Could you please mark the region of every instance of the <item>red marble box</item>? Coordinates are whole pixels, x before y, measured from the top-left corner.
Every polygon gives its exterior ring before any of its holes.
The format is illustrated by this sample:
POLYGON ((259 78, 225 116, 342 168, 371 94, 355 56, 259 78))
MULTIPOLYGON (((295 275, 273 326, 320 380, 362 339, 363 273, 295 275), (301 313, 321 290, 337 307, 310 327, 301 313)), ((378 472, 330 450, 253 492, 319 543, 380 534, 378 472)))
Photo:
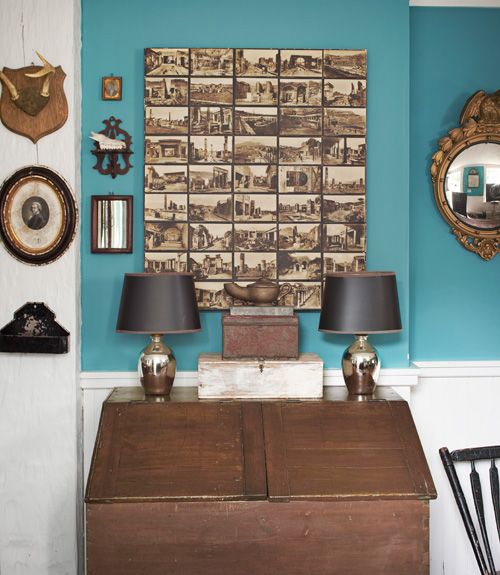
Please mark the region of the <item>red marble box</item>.
POLYGON ((298 319, 295 315, 291 316, 241 316, 226 314, 222 316, 223 347, 222 352, 223 359, 238 359, 251 358, 274 359, 298 359, 298 319))

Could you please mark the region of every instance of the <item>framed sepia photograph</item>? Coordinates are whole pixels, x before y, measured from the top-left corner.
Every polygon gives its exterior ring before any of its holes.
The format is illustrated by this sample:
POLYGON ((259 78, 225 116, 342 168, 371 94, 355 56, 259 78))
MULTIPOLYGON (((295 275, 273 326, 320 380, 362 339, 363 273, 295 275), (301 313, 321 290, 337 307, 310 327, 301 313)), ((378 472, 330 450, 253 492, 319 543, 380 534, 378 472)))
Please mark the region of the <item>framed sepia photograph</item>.
POLYGON ((231 105, 233 102, 233 80, 230 78, 192 78, 190 86, 190 96, 191 104, 208 105, 231 105))
POLYGON ((365 171, 365 167, 352 167, 348 166, 334 167, 325 166, 323 169, 323 193, 334 194, 364 194, 366 190, 365 171))
POLYGON ((322 97, 322 80, 302 79, 293 80, 284 78, 286 79, 280 79, 280 104, 283 106, 320 106, 322 97))
POLYGON ((220 49, 222 48, 208 49, 195 48, 191 50, 191 76, 233 76, 233 49, 220 49))
POLYGON ((145 182, 145 193, 183 192, 187 192, 187 166, 171 165, 146 165, 144 178, 145 182))
POLYGON ((48 264, 61 256, 69 246, 75 234, 78 214, 74 198, 67 183, 60 175, 46 167, 38 166, 31 166, 18 170, 4 181, 0 189, 0 234, 6 248, 14 257, 26 263, 37 265, 48 264))
POLYGON ((366 107, 366 80, 329 79, 325 79, 323 87, 323 102, 324 106, 349 107, 366 107))
POLYGON ((277 154, 277 138, 269 136, 236 136, 235 140, 234 163, 252 163, 256 164, 263 163, 267 164, 276 162, 277 154))
POLYGON ((322 142, 320 137, 281 137, 279 145, 279 158, 281 163, 286 164, 321 164, 321 158, 322 142))
POLYGON ((325 253, 323 257, 324 267, 323 273, 357 272, 365 271, 366 259, 364 253, 347 253, 340 252, 336 253, 325 253))
POLYGON ((234 194, 234 221, 244 221, 248 222, 255 221, 276 221, 277 214, 276 207, 276 195, 250 194, 234 194))
POLYGON ((232 265, 233 258, 231 253, 223 252, 213 253, 199 252, 191 252, 189 261, 191 270, 196 281, 208 280, 227 280, 233 278, 232 265))
POLYGON ((150 135, 155 135, 162 134, 169 135, 188 134, 188 129, 189 119, 187 107, 156 107, 146 107, 145 112, 145 134, 150 135))
POLYGON ((278 80, 270 78, 265 79, 243 78, 236 80, 235 87, 235 105, 264 105, 271 106, 277 104, 278 94, 278 80))
POLYGON ((236 49, 236 76, 277 76, 278 68, 278 50, 274 49, 236 49))
POLYGON ((366 110, 363 108, 324 108, 324 134, 329 135, 339 135, 362 136, 366 134, 366 110))
POLYGON ((187 78, 160 78, 145 78, 145 105, 150 106, 184 106, 188 104, 188 82, 187 78))
POLYGON ((232 220, 232 199, 230 195, 191 194, 189 206, 189 218, 191 222, 227 222, 232 220))
POLYGON ((234 191, 247 193, 256 192, 265 192, 276 193, 277 189, 277 167, 274 165, 234 165, 234 191))
POLYGON ((187 253, 183 252, 145 252, 145 271, 151 273, 178 272, 187 272, 187 253))
POLYGON ((318 223, 301 223, 299 224, 281 225, 279 231, 279 250, 292 250, 297 251, 301 250, 308 251, 321 251, 321 225, 318 223))
POLYGON ((255 135, 264 136, 269 135, 273 136, 277 135, 277 107, 237 107, 235 110, 235 134, 240 135, 255 135))
POLYGON ((276 280, 277 276, 277 256, 275 252, 241 252, 235 255, 234 266, 234 274, 238 280, 256 280, 263 277, 269 279, 276 280))
POLYGON ((201 223, 199 224, 194 224, 190 226, 190 249, 193 251, 233 251, 233 233, 231 224, 211 223, 201 223))
POLYGON ((175 194, 177 193, 159 194, 145 194, 144 201, 144 209, 145 221, 187 221, 187 214, 188 198, 187 194, 175 194))
POLYGON ((185 136, 152 136, 145 138, 145 159, 146 163, 157 164, 182 163, 187 163, 188 155, 188 138, 185 136))
POLYGON ((162 250, 172 250, 176 251, 188 249, 188 223, 164 222, 165 221, 151 222, 146 221, 144 225, 145 239, 145 248, 147 251, 162 250))
POLYGON ((102 100, 122 100, 122 77, 114 76, 108 76, 102 77, 101 90, 102 100))
POLYGON ((317 166, 296 165, 298 166, 280 166, 279 171, 279 193, 321 193, 321 168, 317 166))
POLYGON ((321 221, 321 197, 318 195, 307 195, 290 194, 279 196, 279 222, 296 222, 321 221))
POLYGON ((321 272, 322 262, 321 253, 317 252, 316 253, 288 252, 283 251, 278 253, 278 265, 280 278, 287 280, 321 280, 321 272))
POLYGON ((189 152, 189 160, 193 163, 230 163, 232 160, 232 138, 226 136, 191 136, 189 152))
POLYGON ((145 49, 145 74, 148 76, 187 76, 189 72, 189 50, 185 49, 151 48, 145 49))
POLYGON ((232 175, 232 171, 230 166, 218 165, 189 165, 190 177, 190 184, 189 191, 199 193, 219 193, 231 191, 232 175))
POLYGON ((324 78, 362 79, 366 78, 367 54, 365 50, 324 50, 324 78))
POLYGON ((282 108, 280 112, 280 135, 321 135, 323 124, 323 112, 321 108, 317 107, 313 108, 297 107, 290 107, 286 108, 282 108))
POLYGON ((366 226, 363 224, 325 224, 323 232, 323 248, 324 252, 328 252, 332 251, 345 252, 355 251, 364 252, 366 248, 366 226))
POLYGON ((361 223, 365 222, 365 196, 329 196, 323 195, 323 220, 330 222, 361 223))
POLYGON ((206 48, 162 47, 144 49, 144 268, 149 271, 188 271, 194 274, 199 309, 218 310, 243 303, 225 294, 223 284, 234 280, 245 286, 264 276, 286 287, 277 303, 301 310, 319 310, 325 272, 365 269, 366 226, 367 50, 284 48, 206 48))
POLYGON ((191 134, 196 135, 198 134, 205 135, 233 134, 233 111, 231 107, 192 106, 190 119, 191 125, 191 134))
POLYGON ((253 223, 251 224, 235 224, 234 229, 234 247, 235 251, 276 251, 277 247, 277 228, 276 224, 253 223))

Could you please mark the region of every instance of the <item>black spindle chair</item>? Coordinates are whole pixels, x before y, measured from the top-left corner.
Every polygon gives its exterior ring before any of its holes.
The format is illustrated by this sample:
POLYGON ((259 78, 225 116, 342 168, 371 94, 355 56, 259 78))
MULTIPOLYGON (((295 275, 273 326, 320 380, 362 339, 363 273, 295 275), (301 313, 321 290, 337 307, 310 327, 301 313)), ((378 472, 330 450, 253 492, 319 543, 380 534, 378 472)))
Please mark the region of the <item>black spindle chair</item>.
POLYGON ((500 446, 482 447, 456 450, 451 452, 445 447, 441 448, 439 452, 457 504, 469 539, 482 575, 496 575, 496 571, 487 531, 484 509, 480 476, 476 469, 475 463, 480 460, 491 460, 489 472, 491 496, 496 521, 497 535, 500 542, 500 504, 499 475, 495 460, 500 458, 500 446), (482 540, 481 546, 455 467, 455 462, 464 462, 469 461, 471 465, 470 479, 472 495, 482 540))

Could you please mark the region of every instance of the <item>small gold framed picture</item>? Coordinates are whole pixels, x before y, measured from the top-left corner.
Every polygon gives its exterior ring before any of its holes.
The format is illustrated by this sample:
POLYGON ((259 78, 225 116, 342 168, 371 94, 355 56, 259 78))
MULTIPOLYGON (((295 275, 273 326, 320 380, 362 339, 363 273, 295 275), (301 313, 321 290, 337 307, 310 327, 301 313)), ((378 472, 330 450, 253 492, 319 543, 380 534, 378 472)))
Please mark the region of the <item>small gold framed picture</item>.
POLYGON ((122 77, 112 76, 108 76, 106 77, 102 77, 102 100, 122 100, 122 77))

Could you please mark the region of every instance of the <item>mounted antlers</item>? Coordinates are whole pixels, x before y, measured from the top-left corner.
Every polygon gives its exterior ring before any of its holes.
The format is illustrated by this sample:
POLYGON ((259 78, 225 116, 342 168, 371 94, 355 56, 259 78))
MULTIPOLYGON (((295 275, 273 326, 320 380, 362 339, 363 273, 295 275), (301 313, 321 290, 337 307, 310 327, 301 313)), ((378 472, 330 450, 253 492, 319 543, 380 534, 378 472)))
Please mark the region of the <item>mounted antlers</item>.
POLYGON ((51 75, 55 73, 55 69, 40 53, 36 51, 36 53, 44 65, 38 72, 34 73, 28 73, 24 74, 28 77, 35 78, 47 76, 44 81, 40 95, 47 98, 49 97, 49 87, 50 83, 51 75))
POLYGON ((40 53, 36 52, 43 64, 38 71, 31 73, 24 73, 25 76, 31 78, 40 78, 46 76, 42 86, 39 90, 33 86, 29 86, 18 89, 10 79, 6 75, 3 71, 0 71, 0 80, 4 83, 10 94, 12 101, 22 110, 29 115, 34 116, 38 114, 47 102, 50 95, 49 89, 51 77, 55 73, 55 69, 40 53))

